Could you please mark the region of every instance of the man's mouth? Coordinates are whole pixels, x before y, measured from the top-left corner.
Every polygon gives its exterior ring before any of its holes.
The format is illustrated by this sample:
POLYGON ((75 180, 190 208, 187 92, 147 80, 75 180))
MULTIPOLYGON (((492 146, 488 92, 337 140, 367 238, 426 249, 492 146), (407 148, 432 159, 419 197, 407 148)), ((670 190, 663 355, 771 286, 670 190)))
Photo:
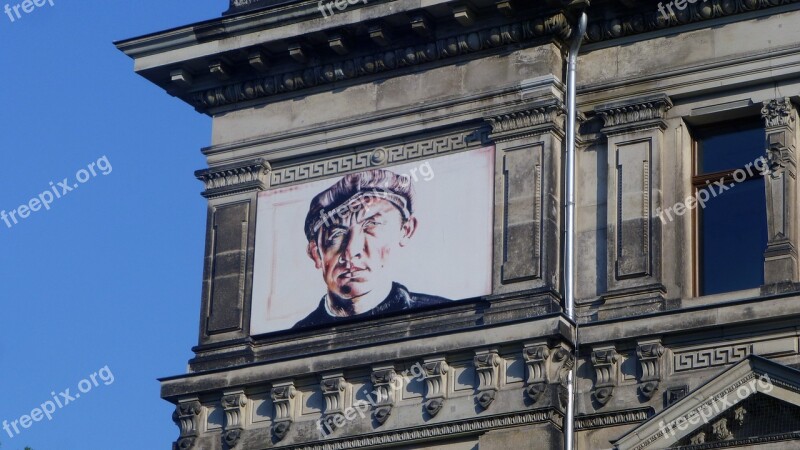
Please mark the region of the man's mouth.
POLYGON ((352 279, 357 278, 360 276, 361 272, 363 272, 367 269, 359 268, 354 268, 352 269, 347 271, 338 276, 340 277, 338 278, 345 279, 352 279))

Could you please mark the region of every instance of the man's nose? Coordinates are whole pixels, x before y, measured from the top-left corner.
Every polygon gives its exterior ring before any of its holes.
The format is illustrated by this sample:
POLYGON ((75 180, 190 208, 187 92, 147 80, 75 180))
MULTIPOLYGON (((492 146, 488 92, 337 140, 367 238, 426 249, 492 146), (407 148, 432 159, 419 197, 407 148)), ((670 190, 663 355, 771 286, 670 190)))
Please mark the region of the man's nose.
POLYGON ((356 258, 361 258, 364 247, 365 238, 364 233, 360 230, 354 230, 350 235, 347 244, 345 248, 345 256, 348 261, 351 261, 356 258))

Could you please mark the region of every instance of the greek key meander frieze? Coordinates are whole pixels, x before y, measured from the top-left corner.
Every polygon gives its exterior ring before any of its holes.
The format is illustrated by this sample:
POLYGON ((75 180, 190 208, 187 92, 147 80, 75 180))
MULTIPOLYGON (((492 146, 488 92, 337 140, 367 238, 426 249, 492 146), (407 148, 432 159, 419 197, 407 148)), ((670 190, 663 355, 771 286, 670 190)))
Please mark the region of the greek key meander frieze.
POLYGON ((349 154, 332 158, 273 169, 271 173, 270 186, 272 188, 296 182, 313 180, 376 167, 380 167, 401 162, 414 160, 425 157, 453 152, 479 146, 484 141, 485 130, 467 131, 452 135, 438 137, 431 139, 372 148, 353 154, 349 154))
POLYGON ((738 362, 745 358, 752 353, 753 344, 739 344, 720 347, 697 350, 686 352, 675 351, 674 358, 674 372, 712 367, 730 364, 738 362))

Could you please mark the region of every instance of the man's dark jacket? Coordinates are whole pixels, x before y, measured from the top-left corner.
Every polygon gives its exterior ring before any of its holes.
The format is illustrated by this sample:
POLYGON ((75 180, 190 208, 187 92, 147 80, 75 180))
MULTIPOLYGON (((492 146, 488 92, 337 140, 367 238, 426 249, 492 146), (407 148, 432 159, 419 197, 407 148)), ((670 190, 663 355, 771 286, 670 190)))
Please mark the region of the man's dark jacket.
POLYGON ((313 312, 293 326, 294 329, 334 323, 352 319, 375 316, 387 313, 406 310, 450 302, 450 300, 441 297, 409 292, 405 286, 395 282, 389 294, 386 299, 374 308, 364 313, 352 316, 342 317, 336 317, 330 316, 327 312, 325 303, 328 296, 323 296, 318 306, 313 312))

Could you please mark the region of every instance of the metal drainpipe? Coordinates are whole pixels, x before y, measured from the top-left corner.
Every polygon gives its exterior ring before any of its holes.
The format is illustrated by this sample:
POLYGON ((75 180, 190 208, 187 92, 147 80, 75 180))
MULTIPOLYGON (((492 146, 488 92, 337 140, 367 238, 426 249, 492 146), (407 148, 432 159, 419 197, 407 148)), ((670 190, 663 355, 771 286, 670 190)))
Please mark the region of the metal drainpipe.
POLYGON ((576 75, 577 57, 587 25, 587 14, 581 11, 575 36, 569 50, 567 90, 568 104, 567 138, 565 188, 566 201, 565 208, 565 230, 564 283, 566 315, 576 324, 575 362, 567 375, 567 403, 564 432, 565 436, 565 450, 574 450, 574 428, 575 410, 574 377, 577 366, 577 322, 575 318, 574 303, 574 246, 575 224, 575 150, 576 128, 576 75))

